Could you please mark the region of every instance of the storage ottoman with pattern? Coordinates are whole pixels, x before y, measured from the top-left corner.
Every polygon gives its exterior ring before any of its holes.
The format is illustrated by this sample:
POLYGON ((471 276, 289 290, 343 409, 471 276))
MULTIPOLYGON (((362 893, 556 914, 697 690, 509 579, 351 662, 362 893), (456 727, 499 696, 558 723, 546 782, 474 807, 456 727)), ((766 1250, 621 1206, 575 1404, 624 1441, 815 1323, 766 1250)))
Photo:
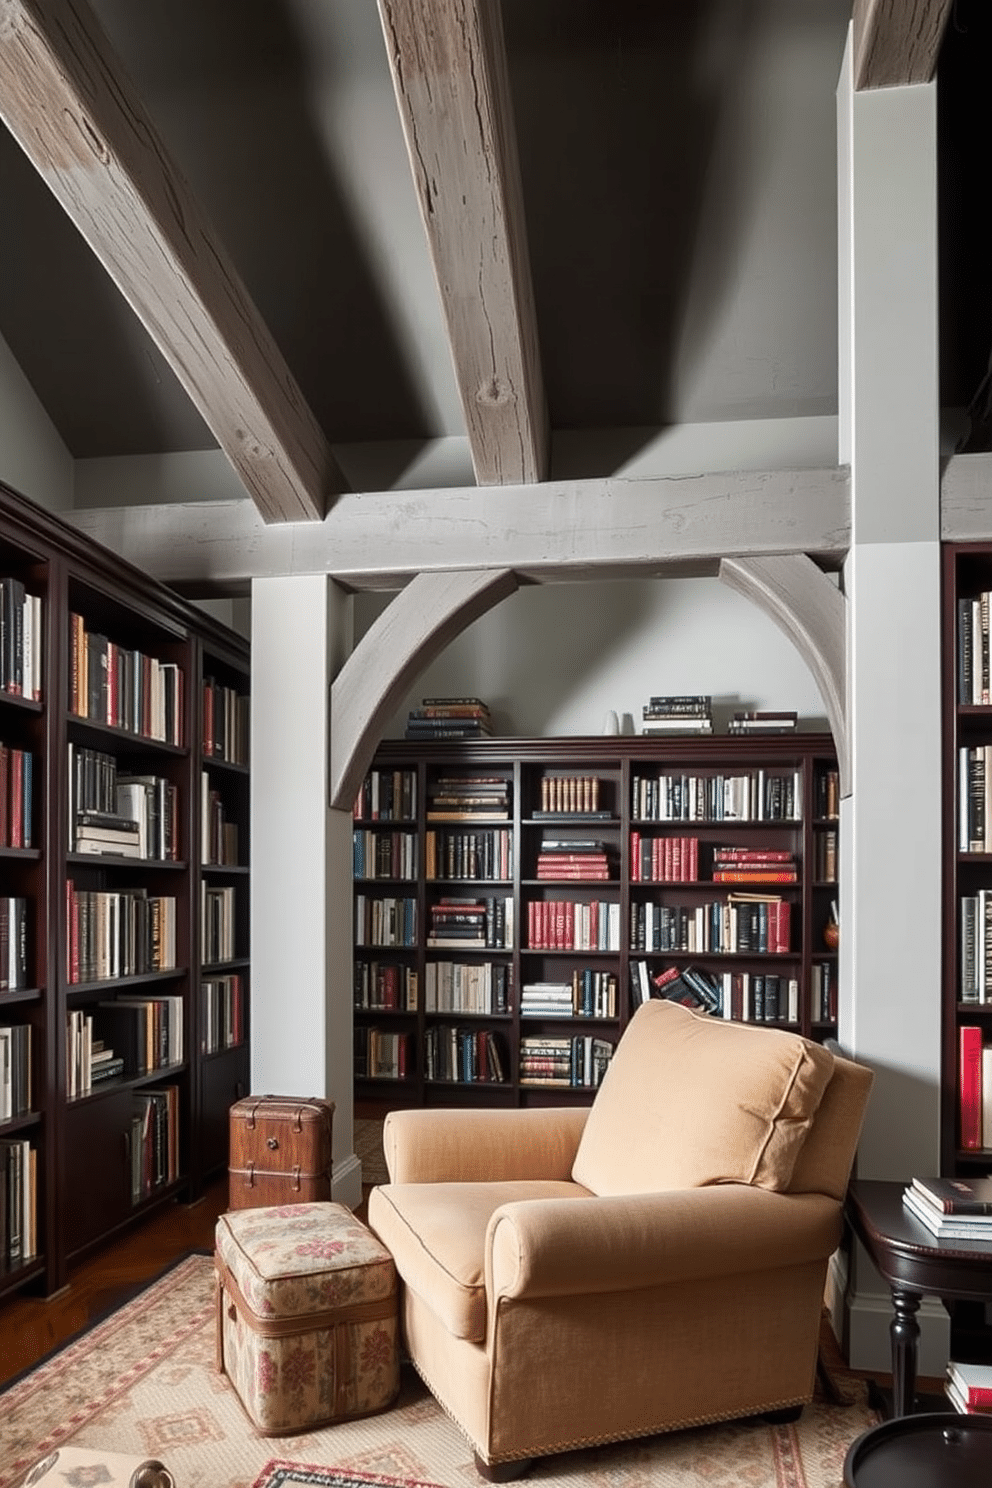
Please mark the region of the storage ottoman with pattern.
POLYGON ((237 1210, 220 1216, 216 1228, 218 1368, 228 1376, 252 1422, 265 1436, 302 1431, 384 1409, 398 1394, 399 1372, 396 1271, 390 1253, 345 1206, 328 1201, 237 1210))

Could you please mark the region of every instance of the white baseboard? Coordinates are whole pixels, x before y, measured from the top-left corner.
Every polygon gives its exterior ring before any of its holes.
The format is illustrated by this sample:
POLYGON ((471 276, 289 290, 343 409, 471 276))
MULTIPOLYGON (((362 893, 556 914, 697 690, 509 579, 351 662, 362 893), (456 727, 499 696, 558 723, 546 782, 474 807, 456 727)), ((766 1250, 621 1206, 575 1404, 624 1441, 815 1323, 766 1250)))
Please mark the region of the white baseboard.
POLYGON ((334 1165, 332 1176, 332 1196, 334 1201, 355 1210, 362 1201, 362 1165, 356 1154, 353 1153, 334 1165))

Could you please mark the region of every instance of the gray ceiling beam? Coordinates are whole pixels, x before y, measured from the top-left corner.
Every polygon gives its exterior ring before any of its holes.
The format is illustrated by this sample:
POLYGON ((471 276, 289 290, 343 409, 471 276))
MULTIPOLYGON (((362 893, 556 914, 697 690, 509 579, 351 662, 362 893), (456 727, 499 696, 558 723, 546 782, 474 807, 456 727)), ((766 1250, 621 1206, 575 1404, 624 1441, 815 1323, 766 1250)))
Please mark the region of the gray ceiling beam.
POLYGON ((934 75, 944 30, 951 10, 952 0, 853 0, 853 73, 855 90, 862 90, 929 82, 934 75))
POLYGON ((992 453, 953 454, 947 461, 941 477, 941 540, 950 542, 992 541, 992 453))
POLYGON ((850 542, 850 486, 847 466, 627 479, 620 477, 502 487, 483 491, 479 487, 344 495, 321 524, 264 525, 251 503, 225 501, 77 511, 67 515, 74 526, 154 576, 192 593, 235 589, 252 577, 323 572, 354 590, 402 588, 416 573, 511 568, 522 581, 548 582, 677 572, 716 574, 722 557, 804 552, 822 561, 842 561, 850 542))
POLYGON ((327 440, 234 267, 168 153, 89 7, 81 0, 0 0, 0 116, 144 325, 234 467, 262 516, 271 522, 317 520, 324 515, 329 497, 347 488, 327 440))
POLYGON ((499 0, 379 0, 379 11, 416 190, 438 286, 478 484, 536 483, 546 478, 549 436, 527 244, 524 210, 499 0))

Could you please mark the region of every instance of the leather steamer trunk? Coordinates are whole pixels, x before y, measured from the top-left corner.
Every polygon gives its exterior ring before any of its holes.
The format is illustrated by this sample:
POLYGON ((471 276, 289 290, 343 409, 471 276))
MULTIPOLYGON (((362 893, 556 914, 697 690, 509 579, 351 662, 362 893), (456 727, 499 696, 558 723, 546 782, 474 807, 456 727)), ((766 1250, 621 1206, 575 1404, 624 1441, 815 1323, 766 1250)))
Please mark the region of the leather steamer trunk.
POLYGON ((333 1102, 318 1097, 306 1098, 267 1095, 245 1097, 230 1107, 229 1207, 235 1209, 331 1200, 333 1102))
POLYGON ((251 1421, 264 1436, 303 1431, 386 1408, 399 1390, 398 1287, 393 1258, 372 1232, 343 1205, 329 1202, 227 1212, 217 1220, 215 1252, 217 1279, 217 1368, 227 1375, 251 1421))

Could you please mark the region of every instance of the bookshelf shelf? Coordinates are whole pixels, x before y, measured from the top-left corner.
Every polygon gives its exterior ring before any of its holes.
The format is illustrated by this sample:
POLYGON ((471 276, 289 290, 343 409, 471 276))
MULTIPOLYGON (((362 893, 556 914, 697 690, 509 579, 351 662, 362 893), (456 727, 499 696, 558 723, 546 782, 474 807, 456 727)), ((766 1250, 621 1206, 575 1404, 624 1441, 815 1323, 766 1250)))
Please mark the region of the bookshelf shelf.
MULTIPOLYGON (((642 736, 522 740, 390 741, 380 746, 354 812, 354 829, 371 839, 400 830, 414 836, 415 875, 401 881, 355 877, 356 931, 360 901, 391 895, 411 901, 411 932, 405 945, 377 945, 356 934, 355 1084, 358 1113, 375 1114, 396 1105, 432 1104, 458 1094, 509 1105, 592 1100, 596 1077, 589 1038, 611 1050, 638 1002, 639 962, 649 974, 702 971, 752 992, 769 976, 791 979, 794 1016, 767 1019, 819 1038, 836 1033, 836 953, 815 950, 837 891, 836 879, 822 876, 825 833, 836 851, 837 817, 824 806, 836 796, 836 758, 829 735, 797 734, 770 738, 725 737, 658 739, 642 736), (790 906, 787 951, 636 949, 631 916, 683 905, 694 914, 741 894, 759 894, 790 906), (507 967, 507 1011, 452 1011, 427 1005, 426 986, 433 964, 456 960, 467 968, 507 967), (501 1035, 504 1080, 436 1079, 428 1066, 428 1037, 488 1028, 501 1035), (711 811, 695 819, 655 818, 646 812, 664 776, 693 779, 695 795, 716 798, 718 778, 735 777, 736 799, 775 816, 750 820, 711 811), (481 944, 478 938, 431 945, 432 920, 442 900, 481 901, 498 900, 512 925, 505 944, 481 944), (713 853, 719 850, 773 853, 796 864, 795 882, 714 882, 713 853), (688 879, 635 876, 633 857, 637 840, 675 841, 697 838, 698 867, 688 879), (373 1047, 391 1036, 405 1041, 402 1076, 372 1075, 373 1047), (394 1007, 373 1006, 368 984, 372 963, 395 962, 394 1007), (372 816, 373 778, 381 795, 418 803, 414 814, 372 816), (559 1001, 570 994, 569 1010, 521 1011, 550 982, 559 1001), (502 796, 498 817, 480 801, 477 816, 453 798, 472 794, 474 781, 480 798, 486 790, 502 796), (556 810, 549 804, 570 791, 596 805, 592 810, 556 810), (541 1057, 557 1061, 558 1079, 533 1079, 529 1067, 541 1057), (582 1058, 589 1083, 562 1083, 565 1060, 577 1075, 582 1058), (449 854, 489 854, 454 872, 449 854), (534 1048, 534 1040, 560 1041, 547 1052, 534 1048), (498 877, 490 876, 495 852, 503 853, 498 877), (451 817, 440 819, 439 795, 451 817), (595 868, 581 878, 582 860, 595 868), (556 914, 570 929, 554 929, 556 914)), ((466 908, 452 903, 449 918, 466 908)))
MULTIPOLYGON (((19 1172, 18 1235, 0 1235, 0 1299, 28 1283, 51 1295, 65 1285, 70 1261, 160 1202, 180 1193, 195 1200, 210 1172, 226 1167, 226 1109, 247 1077, 247 1024, 231 1058, 202 1055, 204 1025, 201 944, 201 766, 220 782, 228 814, 242 832, 247 863, 248 779, 244 764, 220 766, 203 734, 203 689, 210 674, 248 696, 248 644, 203 612, 6 487, 0 486, 0 1030, 28 1030, 32 1111, 0 1124, 4 1178, 10 1158, 19 1172), (142 1071, 101 1027, 105 1012, 119 1030, 142 1019, 170 1062, 142 1071), (109 975, 115 965, 157 967, 142 973, 109 975), (16 912, 17 934, 6 935, 3 917, 16 912), (107 1071, 86 1088, 93 1059, 107 1071), (10 1244, 31 1246, 34 1255, 10 1255, 10 1244), (223 1102, 224 1147, 215 1138, 223 1102), (17 945, 17 965, 4 966, 17 945)), ((230 875, 242 897, 237 946, 247 946, 246 875, 230 875)), ((247 961, 238 971, 247 985, 247 961)))

